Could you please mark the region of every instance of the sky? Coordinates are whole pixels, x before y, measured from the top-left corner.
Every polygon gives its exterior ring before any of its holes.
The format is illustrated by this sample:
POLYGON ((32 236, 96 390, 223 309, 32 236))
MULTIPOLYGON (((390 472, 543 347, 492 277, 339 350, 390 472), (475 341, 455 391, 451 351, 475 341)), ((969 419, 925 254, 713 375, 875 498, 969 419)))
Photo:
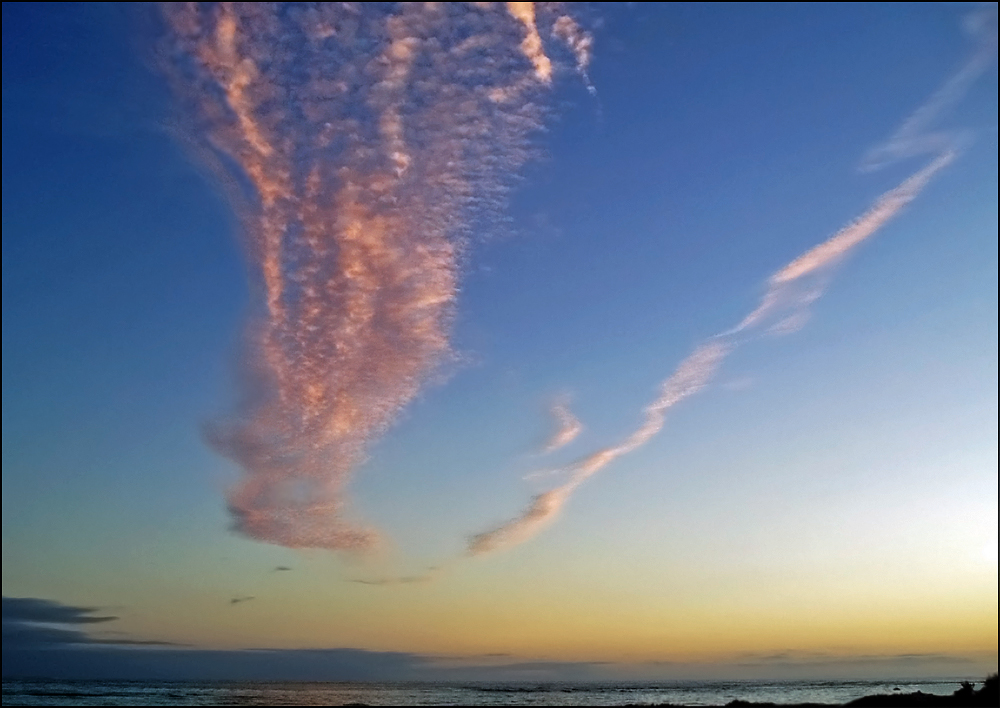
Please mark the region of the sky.
POLYGON ((477 4, 257 9, 209 4, 193 9, 18 3, 3 5, 3 675, 365 679, 611 679, 979 676, 997 669, 997 123, 996 4, 477 4))

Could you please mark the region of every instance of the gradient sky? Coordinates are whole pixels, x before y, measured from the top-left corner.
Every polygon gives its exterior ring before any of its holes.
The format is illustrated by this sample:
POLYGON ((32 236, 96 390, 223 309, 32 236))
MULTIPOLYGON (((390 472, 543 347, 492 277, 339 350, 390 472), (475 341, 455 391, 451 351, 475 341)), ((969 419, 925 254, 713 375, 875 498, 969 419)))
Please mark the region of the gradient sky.
MULTIPOLYGON (((205 427, 233 410, 248 318, 260 305, 231 204, 175 126, 176 102, 151 64, 149 23, 104 6, 3 5, 3 596, 36 598, 119 618, 99 623, 52 621, 87 631, 88 640, 173 642, 196 649, 367 650, 469 665, 545 662, 562 678, 610 661, 622 675, 980 675, 997 662, 997 97, 995 4, 922 4, 597 6, 575 11, 594 37, 591 95, 570 64, 557 70, 546 100, 552 112, 499 223, 473 235, 463 267, 449 357, 354 472, 348 490, 349 514, 379 529, 387 543, 368 556, 267 544, 234 532, 225 497, 242 473, 206 442, 205 427), (759 304, 771 275, 834 234, 935 157, 927 151, 867 172, 860 165, 982 49, 992 31, 993 54, 976 79, 924 127, 958 153, 905 208, 831 271, 804 327, 791 333, 748 337, 701 391, 669 410, 664 431, 582 483, 553 523, 521 545, 472 558, 465 551, 470 537, 515 517, 564 476, 540 475, 628 437, 673 370, 702 342, 735 326, 759 304), (554 425, 548 409, 561 400, 584 427, 575 441, 548 455, 539 454, 554 425), (974 37, 966 17, 985 12, 989 26, 974 37), (420 576, 437 567, 426 582, 383 582, 420 576)), ((10 623, 37 623, 12 604, 10 623)))

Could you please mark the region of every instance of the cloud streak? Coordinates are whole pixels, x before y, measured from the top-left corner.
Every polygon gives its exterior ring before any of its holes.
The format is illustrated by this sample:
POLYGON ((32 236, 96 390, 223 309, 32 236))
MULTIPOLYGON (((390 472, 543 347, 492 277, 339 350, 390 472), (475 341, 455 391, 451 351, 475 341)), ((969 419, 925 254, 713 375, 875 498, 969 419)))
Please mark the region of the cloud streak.
POLYGON ((551 83, 552 75, 552 62, 545 53, 536 23, 535 12, 535 2, 506 2, 508 13, 524 26, 524 37, 520 45, 520 49, 533 66, 535 77, 542 83, 551 83))
POLYGON ((569 47, 575 57, 577 70, 583 79, 588 92, 596 96, 596 90, 589 77, 588 68, 592 57, 593 37, 579 26, 569 15, 559 17, 553 25, 552 36, 561 40, 569 47))
POLYGON ((468 552, 474 556, 524 543, 553 521, 572 494, 582 483, 614 460, 639 448, 661 430, 665 422, 666 411, 678 402, 700 390, 710 378, 728 351, 726 343, 712 341, 696 349, 661 386, 661 395, 645 409, 645 418, 638 428, 618 445, 598 450, 561 470, 570 477, 564 484, 535 496, 527 509, 517 517, 495 528, 475 535, 469 541, 468 552))
POLYGON ((571 443, 583 430, 583 426, 569 409, 567 401, 561 400, 555 402, 550 409, 550 414, 555 424, 555 428, 551 435, 542 448, 542 454, 553 452, 571 443))
POLYGON ((93 636, 82 627, 116 621, 119 617, 97 614, 98 608, 67 605, 46 599, 2 597, 2 634, 5 663, 9 655, 24 650, 48 650, 55 647, 78 647, 94 645, 135 646, 176 646, 169 642, 138 640, 120 636, 93 636))
POLYGON ((936 153, 932 160, 893 189, 882 194, 866 212, 823 242, 798 256, 771 276, 758 306, 733 328, 716 335, 697 347, 662 384, 660 396, 646 407, 644 421, 618 445, 598 450, 559 471, 567 476, 567 482, 535 496, 523 513, 489 530, 470 536, 467 547, 468 555, 479 555, 524 543, 554 521, 570 497, 583 482, 620 457, 641 447, 663 429, 667 410, 700 390, 710 381, 727 355, 756 333, 779 334, 794 332, 808 320, 809 306, 823 295, 834 269, 859 246, 874 235, 920 194, 933 177, 957 157, 956 137, 948 133, 926 133, 931 121, 945 109, 958 101, 995 58, 997 49, 996 5, 967 17, 967 26, 980 42, 971 59, 902 124, 890 139, 867 153, 861 168, 874 169, 903 158, 928 152, 936 153))
POLYGON ((946 132, 927 132, 934 120, 961 100, 975 82, 995 62, 997 51, 997 3, 981 3, 980 9, 967 15, 964 22, 964 30, 976 41, 978 46, 966 63, 905 120, 887 141, 871 149, 861 162, 861 171, 873 171, 899 160, 923 154, 944 152, 955 147, 956 135, 946 132))
POLYGON ((724 338, 757 328, 763 322, 782 315, 771 327, 771 331, 782 332, 794 331, 804 323, 808 315, 807 308, 823 294, 828 280, 824 276, 830 272, 855 248, 873 235, 904 207, 916 198, 937 172, 955 159, 956 153, 948 149, 898 186, 880 196, 870 209, 826 241, 814 247, 789 263, 769 278, 766 292, 757 308, 745 317, 736 327, 721 334, 724 338))
POLYGON ((29 598, 2 597, 2 622, 7 623, 37 623, 75 625, 101 623, 117 620, 117 616, 95 615, 100 608, 71 606, 44 599, 29 598))
POLYGON ((227 496, 234 529, 251 538, 290 547, 311 547, 363 552, 379 545, 378 531, 352 517, 345 492, 352 472, 450 353, 449 340, 465 246, 471 226, 496 220, 516 171, 532 153, 530 136, 543 125, 542 91, 551 82, 552 68, 539 32, 559 20, 554 5, 402 3, 392 7, 368 4, 222 4, 164 4, 165 35, 160 48, 162 63, 188 116, 190 138, 233 196, 261 294, 261 310, 248 334, 244 399, 233 417, 212 426, 208 436, 215 448, 238 464, 243 474, 227 496))
POLYGON ((535 496, 526 510, 511 520, 492 529, 472 536, 467 547, 469 554, 477 555, 517 545, 531 538, 553 521, 572 494, 582 483, 616 459, 641 447, 663 428, 668 410, 681 401, 701 390, 715 374, 725 357, 746 339, 746 335, 761 329, 772 332, 787 332, 798 328, 807 318, 809 305, 822 294, 825 284, 823 277, 852 250, 872 235, 918 195, 936 173, 954 159, 954 153, 947 151, 894 189, 882 195, 867 212, 826 241, 792 261, 769 279, 768 288, 757 308, 735 327, 717 335, 695 349, 662 384, 660 396, 647 406, 643 422, 618 445, 597 450, 562 470, 569 478, 564 484, 535 496), (805 279, 811 280, 807 287, 800 286, 805 279))

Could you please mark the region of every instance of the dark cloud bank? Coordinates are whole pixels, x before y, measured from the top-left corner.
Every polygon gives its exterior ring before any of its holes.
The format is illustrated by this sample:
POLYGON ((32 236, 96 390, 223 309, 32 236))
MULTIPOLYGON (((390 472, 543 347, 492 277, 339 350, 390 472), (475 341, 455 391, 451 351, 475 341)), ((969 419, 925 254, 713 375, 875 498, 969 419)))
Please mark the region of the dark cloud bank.
POLYGON ((193 680, 359 681, 584 681, 722 678, 904 677, 923 676, 976 676, 995 669, 996 655, 980 657, 927 654, 905 654, 889 656, 836 656, 790 652, 770 655, 750 655, 719 664, 661 663, 631 664, 543 661, 518 662, 504 653, 456 658, 401 652, 381 652, 349 648, 209 650, 168 643, 133 639, 106 628, 118 618, 98 608, 69 606, 41 598, 2 598, 3 678, 193 680))
POLYGON ((4 597, 2 601, 3 678, 101 679, 270 680, 305 681, 474 680, 478 678, 521 680, 586 679, 593 664, 562 662, 528 662, 498 666, 488 665, 493 657, 475 657, 467 661, 445 661, 438 657, 402 652, 381 652, 348 648, 208 650, 161 642, 139 641, 104 631, 86 632, 84 628, 102 627, 118 618, 96 608, 70 606, 44 599, 4 597))

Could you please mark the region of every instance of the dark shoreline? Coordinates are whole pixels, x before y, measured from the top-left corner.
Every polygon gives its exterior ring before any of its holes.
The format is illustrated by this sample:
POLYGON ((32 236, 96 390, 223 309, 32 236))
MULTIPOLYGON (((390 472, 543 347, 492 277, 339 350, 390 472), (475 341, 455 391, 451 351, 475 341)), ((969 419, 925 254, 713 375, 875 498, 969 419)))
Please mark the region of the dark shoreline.
MULTIPOLYGON (((737 700, 718 706, 703 706, 699 708, 833 708, 837 706, 856 708, 906 708, 912 706, 945 707, 987 707, 996 708, 1000 703, 1000 685, 997 674, 993 674, 984 681, 981 688, 977 690, 971 682, 964 682, 952 695, 941 695, 929 694, 918 691, 910 693, 877 694, 862 697, 844 704, 810 703, 788 703, 756 702, 737 700)), ((660 708, 686 708, 681 704, 671 704, 655 704, 660 708)))

